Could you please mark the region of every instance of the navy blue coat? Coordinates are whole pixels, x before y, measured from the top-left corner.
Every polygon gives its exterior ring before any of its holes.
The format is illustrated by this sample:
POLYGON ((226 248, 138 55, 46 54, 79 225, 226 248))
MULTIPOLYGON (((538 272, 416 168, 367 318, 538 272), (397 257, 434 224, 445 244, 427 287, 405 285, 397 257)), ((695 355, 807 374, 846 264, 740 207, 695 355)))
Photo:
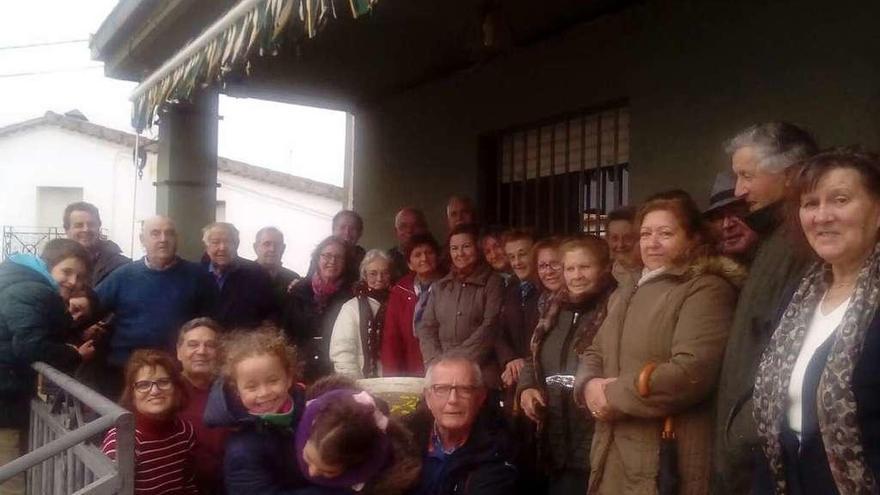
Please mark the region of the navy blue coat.
POLYGON ((295 453, 294 433, 305 407, 305 393, 297 387, 292 395, 294 404, 294 416, 290 428, 283 428, 268 424, 247 412, 237 397, 218 380, 212 388, 204 414, 205 425, 236 428, 227 439, 223 464, 225 493, 239 495, 300 495, 307 492, 298 491, 309 487, 299 468, 295 453))
MULTIPOLYGON (((279 315, 278 301, 271 277, 266 271, 255 262, 239 257, 227 274, 222 287, 218 287, 219 295, 218 303, 214 312, 214 318, 227 329, 244 328, 253 328, 258 326, 265 320, 277 320, 279 315)), ((210 260, 205 254, 202 260, 202 267, 209 272, 210 260)))
MULTIPOLYGON (((823 440, 820 434, 817 417, 816 398, 817 388, 832 341, 831 338, 817 350, 809 364, 804 380, 803 413, 801 440, 787 428, 781 435, 786 473, 790 495, 833 495, 839 493, 831 474, 823 440)), ((862 352, 853 373, 852 386, 856 401, 858 422, 861 431, 864 454, 869 468, 873 473, 875 479, 880 479, 880 310, 875 315, 868 329, 862 352)), ((766 460, 762 459, 756 478, 754 494, 774 494, 772 479, 766 460)))

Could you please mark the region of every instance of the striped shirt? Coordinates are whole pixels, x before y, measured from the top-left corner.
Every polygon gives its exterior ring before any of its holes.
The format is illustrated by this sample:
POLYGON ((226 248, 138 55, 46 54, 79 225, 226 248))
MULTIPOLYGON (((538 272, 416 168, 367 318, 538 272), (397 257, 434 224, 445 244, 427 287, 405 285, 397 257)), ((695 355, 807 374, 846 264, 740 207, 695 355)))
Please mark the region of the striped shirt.
MULTIPOLYGON (((194 477, 192 451, 195 445, 195 436, 193 427, 189 422, 175 417, 173 421, 160 422, 137 415, 135 431, 135 495, 183 494, 198 494, 194 477)), ((102 452, 112 459, 116 460, 116 427, 108 431, 102 445, 102 452)))

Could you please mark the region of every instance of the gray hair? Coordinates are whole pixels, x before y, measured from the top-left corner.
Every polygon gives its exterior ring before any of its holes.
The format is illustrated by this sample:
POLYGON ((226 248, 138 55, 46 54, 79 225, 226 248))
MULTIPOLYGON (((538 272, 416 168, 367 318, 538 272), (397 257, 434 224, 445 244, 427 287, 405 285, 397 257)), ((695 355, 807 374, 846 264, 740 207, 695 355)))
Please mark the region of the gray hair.
POLYGON ((283 244, 284 241, 284 235, 281 230, 274 226, 267 226, 258 230, 255 236, 255 242, 259 242, 262 236, 267 233, 277 233, 281 238, 283 244))
POLYGON ((738 150, 745 147, 751 147, 756 154, 759 169, 772 173, 779 173, 811 156, 817 152, 818 148, 815 140, 809 132, 791 123, 775 121, 754 125, 742 131, 726 142, 724 147, 727 154, 732 155, 738 150))
POLYGON ((393 264, 391 258, 385 251, 378 249, 369 249, 364 256, 364 257, 360 264, 359 271, 362 280, 366 280, 366 272, 368 265, 378 260, 385 260, 390 266, 393 264))
POLYGON ((459 351, 452 350, 445 353, 428 365, 425 377, 425 388, 429 387, 433 385, 433 381, 432 377, 434 368, 441 364, 449 364, 454 363, 463 364, 470 367, 476 386, 483 387, 484 383, 480 364, 459 351))
POLYGON ((225 222, 213 222, 202 228, 202 241, 207 246, 209 233, 213 230, 221 230, 227 232, 232 237, 235 244, 239 244, 240 240, 240 235, 238 229, 233 224, 225 222))

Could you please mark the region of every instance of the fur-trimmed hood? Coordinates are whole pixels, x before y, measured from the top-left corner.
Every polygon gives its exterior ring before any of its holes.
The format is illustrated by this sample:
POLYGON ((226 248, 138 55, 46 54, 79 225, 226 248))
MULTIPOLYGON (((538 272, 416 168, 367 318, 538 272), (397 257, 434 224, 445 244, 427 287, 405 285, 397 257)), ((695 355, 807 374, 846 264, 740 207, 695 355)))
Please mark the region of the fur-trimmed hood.
POLYGON ((700 257, 691 262, 688 266, 685 272, 689 277, 694 277, 707 274, 716 275, 726 280, 738 289, 742 287, 748 275, 748 270, 736 261, 726 256, 714 255, 700 257))

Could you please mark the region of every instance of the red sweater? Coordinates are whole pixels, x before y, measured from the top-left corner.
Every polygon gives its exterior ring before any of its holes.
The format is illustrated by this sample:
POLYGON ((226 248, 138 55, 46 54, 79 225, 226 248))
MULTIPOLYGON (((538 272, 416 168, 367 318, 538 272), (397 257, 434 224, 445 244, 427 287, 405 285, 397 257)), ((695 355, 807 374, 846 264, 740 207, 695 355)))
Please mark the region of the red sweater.
MULTIPOLYGON (((195 445, 195 434, 191 424, 176 417, 168 421, 159 421, 136 414, 135 425, 135 494, 142 495, 181 494, 198 494, 194 478, 192 462, 192 450, 195 445)), ((110 428, 101 447, 104 454, 115 460, 116 456, 116 428, 110 428)))
POLYGON ((210 428, 205 425, 203 417, 210 390, 197 388, 184 378, 184 383, 188 398, 186 407, 178 413, 178 417, 192 424, 194 429, 197 442, 193 452, 195 475, 201 493, 215 493, 222 484, 223 477, 222 466, 226 439, 230 431, 230 428, 210 428))
POLYGON ((411 272, 399 280, 395 286, 391 288, 387 307, 383 332, 380 357, 383 376, 424 376, 425 370, 418 339, 414 334, 413 323, 414 312, 418 299, 414 288, 415 280, 415 274, 411 272))

